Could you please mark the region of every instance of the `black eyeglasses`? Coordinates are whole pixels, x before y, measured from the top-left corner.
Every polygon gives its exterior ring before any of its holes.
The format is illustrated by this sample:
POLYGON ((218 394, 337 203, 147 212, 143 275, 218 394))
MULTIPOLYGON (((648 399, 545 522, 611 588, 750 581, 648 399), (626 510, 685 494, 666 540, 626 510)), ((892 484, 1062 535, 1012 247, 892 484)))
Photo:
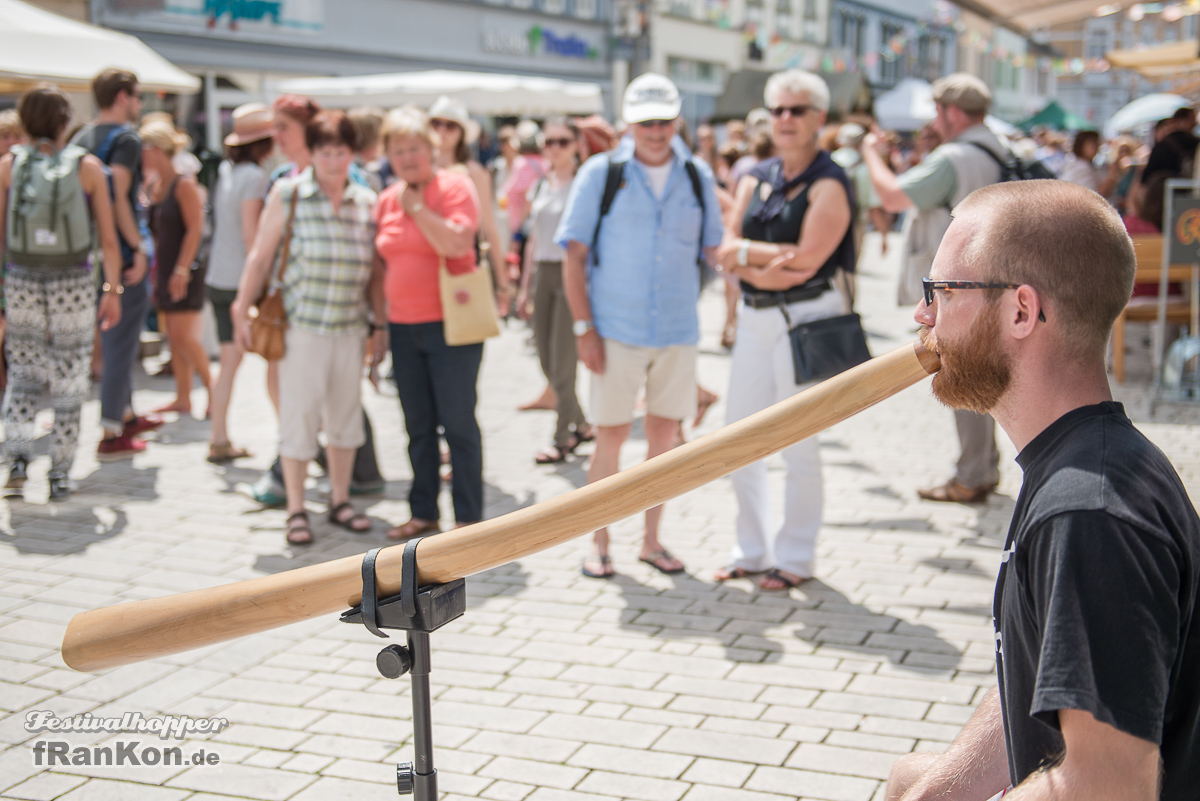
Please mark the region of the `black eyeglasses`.
POLYGON ((647 120, 636 123, 640 127, 648 129, 671 126, 674 124, 674 120, 666 120, 660 119, 658 120, 647 120))
POLYGON ((769 109, 770 114, 774 117, 779 118, 783 117, 785 113, 789 113, 793 117, 800 117, 804 116, 810 111, 814 109, 812 105, 798 104, 800 105, 774 107, 769 109))
MULTIPOLYGON (((943 290, 972 289, 1017 289, 1024 284, 962 280, 944 280, 940 281, 922 278, 922 284, 924 301, 927 307, 932 306, 935 299, 934 291, 943 290)), ((1047 322, 1043 312, 1039 310, 1038 319, 1042 322, 1047 322)))
POLYGON ((547 147, 555 146, 564 147, 569 147, 575 143, 575 140, 570 138, 544 138, 544 145, 547 147))

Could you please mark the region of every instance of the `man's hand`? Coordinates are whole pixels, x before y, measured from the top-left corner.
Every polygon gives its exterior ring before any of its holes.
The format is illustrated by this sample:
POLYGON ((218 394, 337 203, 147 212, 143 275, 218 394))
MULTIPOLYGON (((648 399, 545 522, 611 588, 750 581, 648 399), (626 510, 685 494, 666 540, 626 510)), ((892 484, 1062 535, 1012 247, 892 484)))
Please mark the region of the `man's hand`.
POLYGON ((124 270, 122 277, 122 283, 126 286, 135 286, 141 283, 148 271, 148 257, 139 251, 134 254, 132 265, 124 270))
POLYGON ((98 321, 101 332, 110 330, 120 322, 122 308, 119 296, 114 293, 104 292, 98 304, 98 321))
POLYGON ((529 302, 528 291, 522 288, 518 293, 515 303, 515 310, 518 317, 523 320, 529 320, 532 316, 529 302))
POLYGON ((250 353, 251 347, 251 337, 249 313, 249 305, 238 298, 231 306, 230 311, 235 343, 245 351, 250 353))
POLYGON ((889 148, 889 144, 886 138, 876 130, 872 130, 866 134, 862 142, 862 146, 863 150, 871 150, 886 158, 889 148))
POLYGON ((577 351, 579 358, 590 371, 597 374, 603 374, 605 370, 605 354, 603 342, 597 331, 593 327, 583 335, 576 338, 577 351))

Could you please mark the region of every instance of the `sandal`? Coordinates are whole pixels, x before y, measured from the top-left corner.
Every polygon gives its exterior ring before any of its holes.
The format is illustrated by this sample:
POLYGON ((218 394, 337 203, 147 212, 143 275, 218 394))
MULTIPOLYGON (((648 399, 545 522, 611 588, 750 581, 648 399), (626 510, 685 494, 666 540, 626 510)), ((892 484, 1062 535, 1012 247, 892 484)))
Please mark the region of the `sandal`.
POLYGON ((306 512, 301 511, 288 516, 286 523, 286 542, 293 545, 307 545, 313 543, 313 537, 306 512))
POLYGON ((795 577, 784 573, 776 568, 773 568, 765 574, 759 583, 759 588, 768 591, 775 591, 782 590, 787 591, 799 586, 802 582, 806 581, 808 577, 795 577), (766 586, 766 582, 776 582, 782 586, 766 586))
POLYGON ((210 443, 207 461, 217 464, 227 463, 237 459, 244 458, 252 456, 251 452, 243 448, 236 447, 230 442, 223 443, 210 443))
POLYGON ((639 556, 639 561, 646 563, 660 572, 668 575, 681 573, 685 571, 683 564, 677 559, 666 549, 662 549, 644 556, 639 556), (666 567, 673 562, 679 563, 679 567, 666 567))
POLYGON ((583 429, 575 428, 574 431, 575 436, 579 444, 591 442, 595 440, 597 435, 597 427, 594 425, 588 425, 583 429))
POLYGON ((540 451, 535 454, 535 463, 544 465, 561 463, 565 461, 573 452, 578 443, 574 446, 562 446, 553 444, 547 448, 540 451))
POLYGON ((392 528, 387 533, 388 538, 394 540, 407 540, 423 534, 435 534, 440 532, 438 521, 434 520, 425 520, 413 518, 403 524, 392 528))
POLYGON ((329 522, 346 530, 358 534, 367 533, 372 526, 368 516, 356 510, 349 501, 344 501, 329 510, 328 517, 329 522), (344 513, 348 510, 350 512, 349 517, 344 513))
POLYGON ((730 565, 719 569, 714 574, 714 581, 721 583, 731 580, 745 578, 749 576, 752 572, 735 565, 730 565))
POLYGON ((610 578, 615 575, 609 555, 593 555, 584 560, 581 571, 584 576, 592 578, 610 578), (595 570, 589 568, 589 563, 599 566, 599 569, 595 570))

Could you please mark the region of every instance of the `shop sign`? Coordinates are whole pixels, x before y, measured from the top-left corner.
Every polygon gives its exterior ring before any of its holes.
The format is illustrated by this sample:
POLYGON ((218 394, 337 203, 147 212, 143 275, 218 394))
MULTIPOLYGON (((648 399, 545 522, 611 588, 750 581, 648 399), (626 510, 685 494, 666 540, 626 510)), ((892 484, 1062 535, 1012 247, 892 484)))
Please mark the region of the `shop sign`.
POLYGON ((523 29, 503 28, 496 26, 485 28, 482 37, 481 49, 485 52, 528 57, 554 57, 578 60, 595 60, 600 58, 600 48, 575 33, 535 23, 523 29))

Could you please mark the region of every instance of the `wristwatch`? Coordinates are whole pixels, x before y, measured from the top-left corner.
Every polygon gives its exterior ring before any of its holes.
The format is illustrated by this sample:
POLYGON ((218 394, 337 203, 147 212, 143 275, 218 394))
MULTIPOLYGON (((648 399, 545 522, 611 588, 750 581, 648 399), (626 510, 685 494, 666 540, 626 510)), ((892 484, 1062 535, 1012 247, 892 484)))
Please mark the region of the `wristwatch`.
POLYGON ((595 327, 594 323, 590 320, 575 320, 572 327, 573 333, 577 337, 585 335, 588 331, 593 330, 595 327))
POLYGON ((104 293, 111 293, 119 295, 124 294, 124 286, 120 284, 113 285, 108 282, 104 282, 101 288, 104 293))

